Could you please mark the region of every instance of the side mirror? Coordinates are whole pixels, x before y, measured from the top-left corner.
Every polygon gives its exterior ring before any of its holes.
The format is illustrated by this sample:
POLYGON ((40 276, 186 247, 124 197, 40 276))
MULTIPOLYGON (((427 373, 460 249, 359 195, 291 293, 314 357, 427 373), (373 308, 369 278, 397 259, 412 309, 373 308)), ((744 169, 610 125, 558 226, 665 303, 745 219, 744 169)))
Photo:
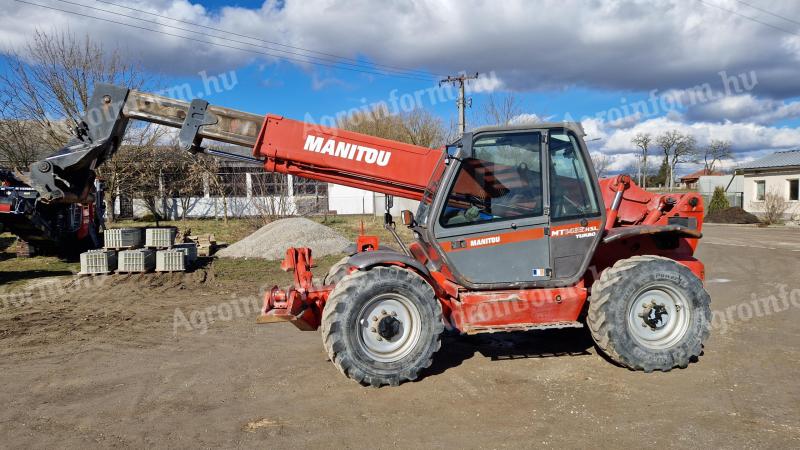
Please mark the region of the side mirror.
POLYGON ((405 210, 401 211, 401 221, 404 225, 408 227, 412 227, 415 225, 414 218, 414 214, 409 210, 405 210))

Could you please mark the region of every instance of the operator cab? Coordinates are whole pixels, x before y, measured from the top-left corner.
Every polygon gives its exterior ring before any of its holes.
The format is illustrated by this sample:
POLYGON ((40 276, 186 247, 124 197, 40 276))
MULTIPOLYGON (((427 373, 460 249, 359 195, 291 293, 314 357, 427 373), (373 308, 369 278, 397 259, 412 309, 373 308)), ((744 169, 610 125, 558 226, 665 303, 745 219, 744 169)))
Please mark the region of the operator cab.
POLYGON ((584 132, 578 123, 558 123, 519 127, 488 127, 465 133, 459 141, 451 145, 434 173, 418 210, 416 231, 433 247, 459 284, 475 289, 499 289, 513 287, 555 285, 573 283, 584 273, 595 248, 601 238, 604 215, 598 182, 582 137, 584 132))

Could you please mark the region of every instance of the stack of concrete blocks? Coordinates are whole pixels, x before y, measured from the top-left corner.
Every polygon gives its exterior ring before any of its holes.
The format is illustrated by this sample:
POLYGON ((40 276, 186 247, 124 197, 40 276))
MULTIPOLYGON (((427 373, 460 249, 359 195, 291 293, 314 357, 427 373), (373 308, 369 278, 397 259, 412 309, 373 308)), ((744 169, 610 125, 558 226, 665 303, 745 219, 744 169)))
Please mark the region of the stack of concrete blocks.
POLYGON ((140 248, 142 245, 142 230, 139 228, 114 228, 105 230, 103 234, 104 238, 104 248, 108 250, 124 250, 140 248))
POLYGON ((81 274, 108 274, 114 272, 125 273, 167 272, 186 271, 196 261, 198 254, 198 248, 197 243, 175 244, 177 230, 173 227, 142 228, 127 228, 109 229, 104 232, 104 250, 94 250, 81 254, 81 274))
POLYGON ((141 273, 151 271, 154 265, 154 258, 151 251, 141 249, 143 242, 143 234, 141 228, 120 228, 116 229, 107 229, 104 233, 104 245, 106 249, 117 251, 117 273, 141 273))
POLYGON ((115 250, 99 249, 95 250, 91 250, 80 255, 81 270, 79 275, 96 275, 109 274, 117 269, 117 254, 115 250))
POLYGON ((155 267, 155 252, 151 249, 144 248, 140 249, 135 249, 120 251, 118 257, 118 273, 143 273, 152 271, 155 267))
POLYGON ((155 271, 160 272, 182 272, 187 270, 194 262, 197 256, 197 247, 195 243, 185 244, 175 244, 175 240, 177 231, 175 228, 147 228, 146 233, 145 246, 155 250, 155 271))
POLYGON ((141 229, 137 228, 116 228, 105 230, 103 234, 104 242, 104 248, 83 253, 80 255, 81 267, 80 274, 92 275, 109 274, 115 271, 118 267, 120 253, 133 249, 141 247, 142 243, 142 236, 141 229))

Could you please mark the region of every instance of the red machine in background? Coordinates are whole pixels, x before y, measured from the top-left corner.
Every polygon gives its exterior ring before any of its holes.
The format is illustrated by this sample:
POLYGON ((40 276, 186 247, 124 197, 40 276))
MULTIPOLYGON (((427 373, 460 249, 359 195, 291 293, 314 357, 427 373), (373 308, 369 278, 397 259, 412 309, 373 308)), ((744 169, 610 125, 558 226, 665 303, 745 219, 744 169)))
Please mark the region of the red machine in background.
POLYGON ((625 174, 601 181, 595 176, 579 123, 543 123, 514 127, 487 127, 466 133, 444 149, 431 149, 269 115, 265 118, 209 105, 204 101, 184 102, 106 85, 97 85, 91 107, 101 111, 65 149, 33 166, 26 178, 45 204, 79 200, 95 167, 115 152, 130 118, 179 127, 183 149, 262 164, 264 169, 419 200, 417 215, 404 210, 403 223, 414 231, 415 240, 407 244, 397 234, 387 207, 386 228, 393 233, 399 250, 386 249, 375 237, 361 236, 354 252, 332 267, 320 285, 313 284, 311 249, 290 248, 281 267, 294 273, 294 285, 285 289, 276 286, 265 297, 260 323, 290 322, 303 330, 320 329, 329 358, 343 373, 361 383, 376 386, 415 379, 441 345, 440 335, 446 327, 464 334, 588 326, 597 345, 612 360, 631 369, 650 371, 684 367, 700 355, 711 317, 708 295, 703 288, 703 264, 693 257, 702 228, 703 204, 697 194, 653 194, 636 187, 625 174), (244 158, 201 146, 204 138, 253 147, 254 158, 244 158))

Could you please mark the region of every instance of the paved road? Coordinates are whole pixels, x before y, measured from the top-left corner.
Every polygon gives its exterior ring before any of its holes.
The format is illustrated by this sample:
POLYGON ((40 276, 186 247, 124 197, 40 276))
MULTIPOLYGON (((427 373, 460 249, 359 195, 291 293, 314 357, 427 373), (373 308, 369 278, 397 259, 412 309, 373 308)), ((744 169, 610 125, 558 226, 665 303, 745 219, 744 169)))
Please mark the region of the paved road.
POLYGON ((341 376, 324 355, 318 333, 298 332, 291 325, 255 326, 251 315, 213 322, 206 332, 181 330, 173 336, 175 307, 186 313, 225 302, 255 290, 255 286, 206 283, 197 288, 185 283, 116 283, 0 315, 0 403, 0 432, 3 447, 135 447, 384 448, 454 447, 485 448, 546 446, 580 448, 624 447, 743 448, 800 448, 800 332, 799 231, 709 226, 697 253, 706 263, 708 286, 718 318, 702 359, 685 370, 648 374, 617 368, 598 355, 583 329, 448 340, 425 379, 396 388, 366 389, 341 376))
POLYGON ((705 224, 703 244, 720 245, 735 247, 756 248, 770 250, 787 250, 800 252, 800 227, 781 227, 759 228, 740 226, 705 224))

